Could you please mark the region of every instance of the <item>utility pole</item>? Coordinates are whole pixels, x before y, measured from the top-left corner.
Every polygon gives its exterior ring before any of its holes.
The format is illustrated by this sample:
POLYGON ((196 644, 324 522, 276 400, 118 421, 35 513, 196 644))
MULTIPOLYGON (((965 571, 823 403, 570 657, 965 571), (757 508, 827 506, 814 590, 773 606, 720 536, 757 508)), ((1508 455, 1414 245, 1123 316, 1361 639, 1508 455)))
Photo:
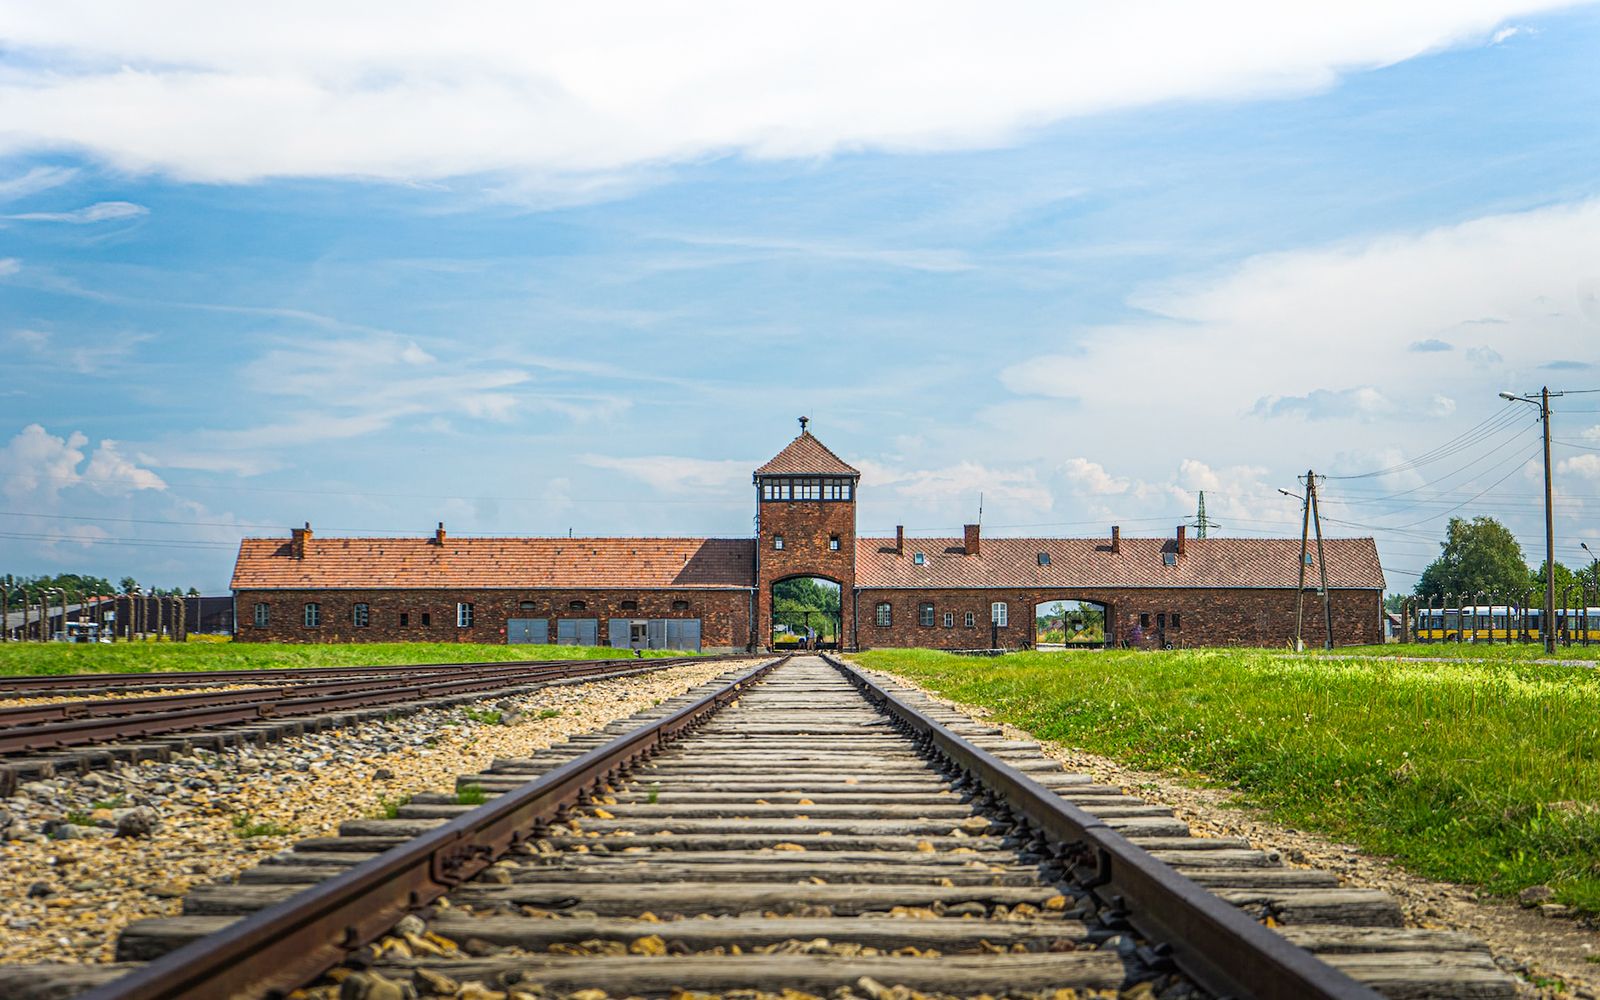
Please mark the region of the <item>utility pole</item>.
POLYGON ((1551 452, 1550 403, 1551 396, 1562 396, 1562 392, 1551 392, 1547 386, 1541 388, 1537 399, 1506 392, 1498 393, 1503 399, 1528 403, 1539 408, 1542 426, 1543 444, 1546 543, 1546 559, 1545 566, 1546 588, 1541 634, 1546 652, 1554 655, 1556 642, 1554 567, 1554 543, 1551 452))
MULTIPOLYGON (((1308 551, 1310 524, 1311 495, 1309 489, 1303 498, 1302 534, 1299 563, 1299 576, 1296 595, 1296 621, 1294 641, 1294 648, 1296 652, 1302 651, 1303 600, 1305 583, 1305 573, 1308 551)), ((1314 482, 1314 472, 1308 469, 1307 482, 1314 482)))
MULTIPOLYGON (((1331 616, 1331 593, 1329 589, 1323 540, 1320 524, 1320 508, 1314 477, 1308 475, 1307 493, 1315 531, 1317 548, 1317 557, 1323 600, 1325 624, 1325 649, 1332 650, 1334 643, 1331 616)), ((1304 562, 1302 558, 1302 572, 1304 562)))
POLYGON ((1217 522, 1208 518, 1206 511, 1204 490, 1198 492, 1197 514, 1193 525, 1196 529, 1196 539, 1204 539, 1208 537, 1208 528, 1215 527, 1223 527, 1217 522))

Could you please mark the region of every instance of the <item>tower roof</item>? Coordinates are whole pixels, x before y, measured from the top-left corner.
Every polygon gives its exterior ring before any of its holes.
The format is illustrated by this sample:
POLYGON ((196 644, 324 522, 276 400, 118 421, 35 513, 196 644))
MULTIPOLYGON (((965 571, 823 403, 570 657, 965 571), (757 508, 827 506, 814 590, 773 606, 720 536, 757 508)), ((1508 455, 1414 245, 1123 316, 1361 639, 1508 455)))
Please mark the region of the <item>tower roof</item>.
POLYGON ((800 434, 775 456, 755 471, 755 476, 772 475, 837 475, 859 477, 859 471, 846 463, 806 430, 800 434))

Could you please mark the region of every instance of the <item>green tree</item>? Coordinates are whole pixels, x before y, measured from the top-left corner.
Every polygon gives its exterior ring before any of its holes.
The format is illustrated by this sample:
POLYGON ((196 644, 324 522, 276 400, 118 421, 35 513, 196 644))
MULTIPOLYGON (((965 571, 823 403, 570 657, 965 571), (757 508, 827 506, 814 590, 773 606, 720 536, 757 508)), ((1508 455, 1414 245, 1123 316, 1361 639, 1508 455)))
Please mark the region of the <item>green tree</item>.
POLYGON ((835 638, 840 614, 840 593, 837 585, 811 578, 795 578, 773 584, 773 624, 788 626, 791 631, 802 634, 807 625, 823 636, 835 638))
POLYGON ((1511 532, 1494 518, 1483 516, 1468 521, 1456 517, 1450 520, 1440 556, 1425 569, 1416 586, 1415 594, 1420 597, 1471 594, 1481 591, 1506 595, 1530 589, 1529 569, 1520 546, 1511 532))
MULTIPOLYGON (((1558 561, 1555 565, 1555 595, 1558 603, 1562 600, 1567 588, 1579 582, 1577 574, 1572 570, 1558 561)), ((1539 570, 1531 574, 1530 578, 1533 588, 1542 594, 1545 588, 1546 563, 1541 563, 1539 570)))
POLYGON ((136 579, 130 576, 125 576, 119 581, 118 586, 120 592, 126 594, 131 594, 138 585, 136 579))

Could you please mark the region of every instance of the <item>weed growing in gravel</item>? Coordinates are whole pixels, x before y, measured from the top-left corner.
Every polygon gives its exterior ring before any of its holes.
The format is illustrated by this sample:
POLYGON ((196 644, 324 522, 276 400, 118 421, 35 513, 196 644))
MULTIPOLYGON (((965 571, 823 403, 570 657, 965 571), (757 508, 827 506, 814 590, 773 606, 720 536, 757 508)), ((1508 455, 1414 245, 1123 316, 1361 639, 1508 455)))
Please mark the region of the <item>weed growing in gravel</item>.
POLYGON ((94 822, 87 812, 74 810, 65 814, 64 821, 69 824, 76 826, 93 826, 94 822))
POLYGON ((235 834, 241 838, 248 838, 272 836, 282 836, 291 834, 295 832, 294 828, 285 827, 270 821, 257 821, 247 814, 240 814, 235 816, 232 822, 235 834))
POLYGON ((390 800, 385 796, 379 795, 379 811, 374 818, 396 819, 400 808, 410 803, 412 796, 406 793, 394 800, 390 800))
POLYGON ((652 783, 649 787, 647 794, 647 804, 657 804, 659 797, 660 789, 660 785, 656 783, 652 783))
POLYGON ((91 804, 91 809, 118 809, 127 807, 128 799, 123 795, 119 794, 111 798, 96 801, 91 804))
POLYGON ((1191 650, 1163 653, 1121 651, 1014 654, 980 661, 931 651, 876 650, 858 657, 865 666, 899 672, 954 700, 992 708, 995 717, 1035 734, 1139 766, 1224 783, 1286 826, 1319 830, 1389 856, 1427 877, 1476 884, 1506 896, 1538 883, 1553 887, 1558 902, 1600 913, 1600 671, 1580 666, 1540 665, 1514 660, 1468 663, 1410 663, 1369 657, 1337 661, 1258 650, 1191 650))
POLYGON ((537 718, 542 719, 549 719, 558 717, 563 714, 563 710, 559 708, 547 708, 540 711, 537 718))
POLYGON ((500 725, 504 723, 504 717, 500 711, 491 709, 477 709, 470 707, 463 708, 463 712, 469 720, 486 725, 500 725))
POLYGON ((480 805, 487 801, 487 796, 481 785, 467 784, 458 789, 456 796, 457 803, 461 805, 469 805, 473 806, 480 805))

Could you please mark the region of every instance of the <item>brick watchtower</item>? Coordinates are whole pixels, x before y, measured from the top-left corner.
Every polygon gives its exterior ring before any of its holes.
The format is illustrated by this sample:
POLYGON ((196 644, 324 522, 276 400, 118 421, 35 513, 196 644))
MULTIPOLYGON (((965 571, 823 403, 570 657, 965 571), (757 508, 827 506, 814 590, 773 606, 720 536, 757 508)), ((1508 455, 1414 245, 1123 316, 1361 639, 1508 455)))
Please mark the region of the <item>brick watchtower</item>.
POLYGON ((805 417, 801 417, 801 434, 754 474, 758 507, 757 567, 758 609, 755 623, 757 647, 768 646, 772 635, 773 584, 794 577, 822 577, 840 585, 842 645, 854 632, 852 593, 855 585, 856 490, 861 475, 808 432, 805 417))

